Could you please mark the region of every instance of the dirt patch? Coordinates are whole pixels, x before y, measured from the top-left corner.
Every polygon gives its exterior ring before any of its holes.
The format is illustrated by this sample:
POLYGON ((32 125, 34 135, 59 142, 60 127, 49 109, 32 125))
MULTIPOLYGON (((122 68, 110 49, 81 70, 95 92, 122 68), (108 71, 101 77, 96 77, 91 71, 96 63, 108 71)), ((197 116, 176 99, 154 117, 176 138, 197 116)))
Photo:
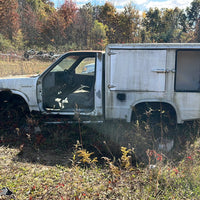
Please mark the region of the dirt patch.
POLYGON ((44 150, 45 149, 40 150, 39 148, 35 148, 31 146, 24 146, 22 150, 13 158, 15 160, 13 161, 22 162, 39 163, 43 165, 54 166, 59 165, 66 166, 70 166, 71 162, 70 163, 70 159, 72 156, 72 148, 69 149, 64 151, 58 149, 52 150, 54 149, 44 150))

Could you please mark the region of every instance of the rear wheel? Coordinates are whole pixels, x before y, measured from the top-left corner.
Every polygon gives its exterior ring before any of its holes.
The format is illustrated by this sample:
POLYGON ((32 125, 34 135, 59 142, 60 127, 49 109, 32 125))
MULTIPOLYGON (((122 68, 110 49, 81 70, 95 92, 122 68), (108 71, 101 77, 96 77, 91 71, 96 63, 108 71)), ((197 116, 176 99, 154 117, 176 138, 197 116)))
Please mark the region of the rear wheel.
POLYGON ((153 103, 149 102, 151 103, 142 103, 133 108, 132 117, 132 121, 134 122, 138 121, 139 124, 144 128, 144 127, 148 127, 152 129, 156 128, 157 129, 162 129, 166 127, 166 126, 169 128, 175 128, 176 124, 176 113, 174 109, 169 105, 165 103, 153 103))
POLYGON ((137 126, 139 131, 141 135, 141 137, 143 136, 148 144, 148 149, 150 146, 150 148, 155 150, 159 152, 167 153, 167 152, 171 151, 175 144, 174 139, 174 138, 176 134, 176 114, 174 108, 168 104, 164 103, 153 103, 149 102, 151 103, 143 103, 136 106, 133 110, 132 116, 132 120, 133 124, 137 126))

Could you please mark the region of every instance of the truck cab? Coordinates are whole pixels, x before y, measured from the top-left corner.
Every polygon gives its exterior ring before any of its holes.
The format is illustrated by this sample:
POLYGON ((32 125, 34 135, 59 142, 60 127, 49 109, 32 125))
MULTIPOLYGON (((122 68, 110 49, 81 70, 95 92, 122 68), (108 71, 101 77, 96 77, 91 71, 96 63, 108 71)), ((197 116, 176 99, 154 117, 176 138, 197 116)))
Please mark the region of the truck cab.
POLYGON ((103 99, 102 87, 103 87, 102 75, 103 65, 102 67, 103 59, 103 52, 71 52, 64 55, 45 71, 39 78, 37 84, 37 95, 39 110, 45 114, 69 115, 73 115, 76 110, 80 115, 89 116, 98 116, 102 117, 103 111, 102 103, 103 99))
POLYGON ((77 52, 70 52, 63 55, 40 75, 28 77, 5 77, 0 80, 0 95, 1 111, 1 117, 5 119, 20 118, 24 114, 30 112, 35 115, 49 116, 46 118, 65 118, 66 120, 74 118, 75 114, 78 114, 84 120, 89 120, 89 117, 94 117, 103 120, 103 98, 104 94, 102 93, 103 89, 103 61, 104 53, 99 51, 84 51, 80 52, 76 51, 77 52), (12 115, 17 112, 16 116, 12 115))

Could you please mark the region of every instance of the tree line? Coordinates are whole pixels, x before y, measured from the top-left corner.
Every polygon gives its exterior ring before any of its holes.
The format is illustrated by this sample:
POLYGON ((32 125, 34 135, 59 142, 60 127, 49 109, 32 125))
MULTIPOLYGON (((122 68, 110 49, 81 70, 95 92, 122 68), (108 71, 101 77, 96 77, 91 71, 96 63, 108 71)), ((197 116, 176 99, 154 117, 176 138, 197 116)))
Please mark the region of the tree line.
POLYGON ((51 0, 0 0, 0 51, 4 51, 13 50, 18 51, 30 48, 42 49, 60 51, 64 51, 82 49, 94 49, 103 50, 108 43, 146 43, 193 42, 200 42, 200 0, 195 0, 185 9, 180 9, 177 7, 173 9, 165 8, 161 9, 155 8, 151 8, 141 14, 139 12, 132 3, 126 5, 119 13, 112 3, 108 2, 101 6, 95 6, 90 3, 88 3, 79 8, 72 0, 66 0, 60 7, 56 8, 51 0))

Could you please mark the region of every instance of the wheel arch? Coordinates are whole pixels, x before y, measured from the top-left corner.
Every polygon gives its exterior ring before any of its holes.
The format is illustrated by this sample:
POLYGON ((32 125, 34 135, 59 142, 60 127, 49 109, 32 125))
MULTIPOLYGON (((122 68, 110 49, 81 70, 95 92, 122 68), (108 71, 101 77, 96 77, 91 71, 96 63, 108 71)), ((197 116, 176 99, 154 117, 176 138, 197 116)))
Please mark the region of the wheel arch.
POLYGON ((0 91, 0 104, 4 102, 9 102, 15 104, 19 104, 23 105, 23 106, 26 110, 27 112, 31 112, 30 111, 28 104, 28 98, 22 93, 17 91, 7 90, 2 90, 4 91, 0 91))
POLYGON ((131 105, 130 113, 129 117, 130 115, 130 121, 134 120, 133 119, 133 115, 135 111, 135 109, 146 106, 148 104, 155 107, 158 106, 162 105, 163 107, 163 108, 167 109, 174 114, 175 114, 177 124, 178 123, 183 123, 183 121, 182 121, 178 110, 176 106, 173 102, 162 101, 150 100, 144 100, 146 101, 141 101, 135 102, 135 103, 131 105))

